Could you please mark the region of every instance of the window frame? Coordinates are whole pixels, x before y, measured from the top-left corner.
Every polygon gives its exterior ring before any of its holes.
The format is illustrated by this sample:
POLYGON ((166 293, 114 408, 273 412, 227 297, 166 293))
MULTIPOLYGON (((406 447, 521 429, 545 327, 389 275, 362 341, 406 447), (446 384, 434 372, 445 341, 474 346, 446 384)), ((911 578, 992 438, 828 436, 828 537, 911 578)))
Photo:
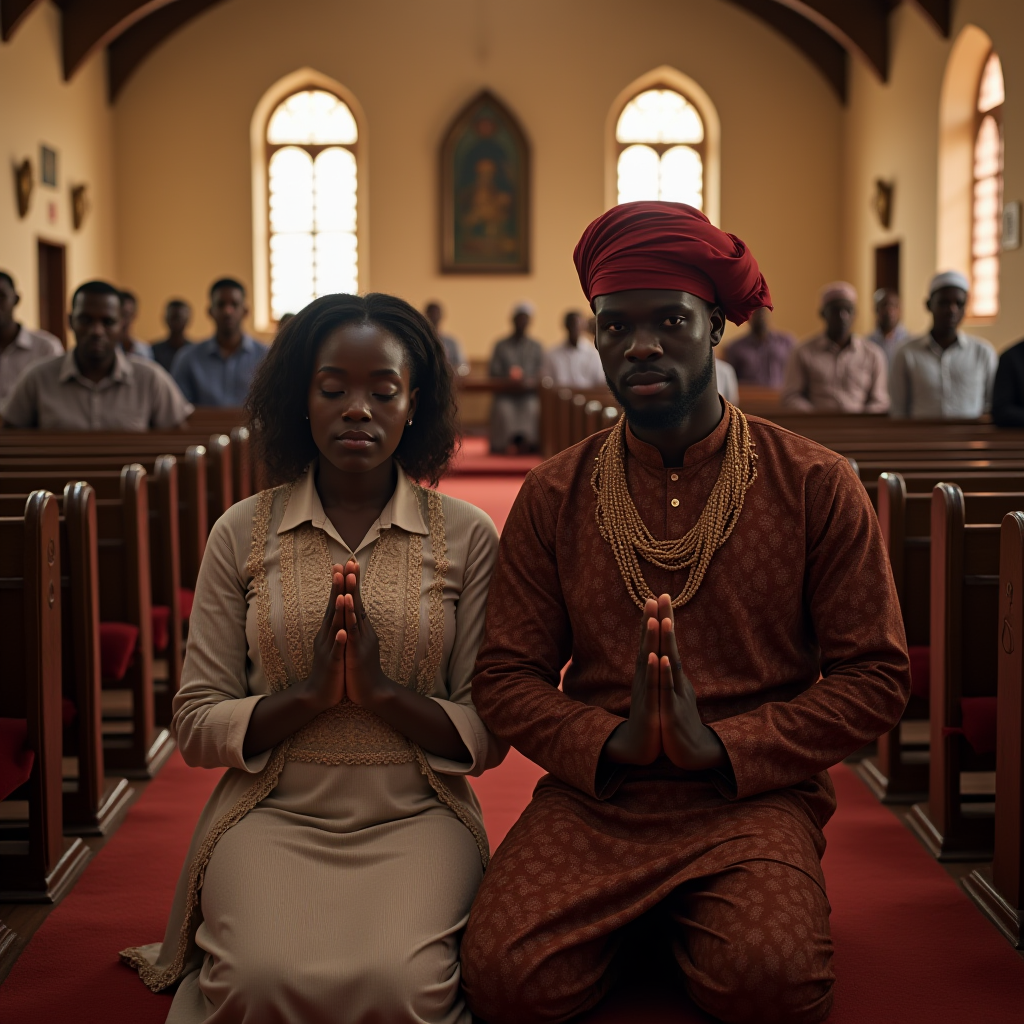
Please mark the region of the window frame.
POLYGON ((635 92, 621 107, 616 117, 615 129, 616 205, 618 204, 618 162, 622 153, 628 148, 639 145, 652 149, 658 154, 659 164, 666 152, 680 146, 692 149, 700 155, 702 176, 702 206, 707 206, 705 185, 707 176, 707 154, 708 132, 706 122, 700 106, 685 92, 676 85, 666 81, 647 85, 635 92), (617 136, 618 122, 628 105, 643 94, 657 90, 669 91, 678 95, 693 107, 701 121, 703 136, 700 143, 680 142, 671 142, 667 143, 642 141, 620 142, 617 136))
MULTIPOLYGON (((973 324, 991 324, 997 321, 1001 307, 1001 274, 1002 268, 1001 227, 1005 179, 1005 155, 1003 149, 1005 145, 1004 124, 1005 94, 1005 76, 1003 77, 1004 99, 1000 104, 984 112, 979 110, 979 103, 986 70, 991 57, 999 54, 994 45, 990 47, 981 65, 981 70, 974 93, 973 102, 974 117, 971 150, 971 192, 969 234, 970 242, 970 277, 972 288, 965 317, 973 324), (974 291, 974 231, 978 218, 976 189, 980 180, 976 173, 977 148, 982 125, 989 116, 995 121, 999 134, 1001 156, 1000 167, 997 177, 999 212, 997 218, 1000 238, 995 255, 997 266, 996 312, 980 314, 973 311, 974 291)), ((1000 73, 1003 74, 1000 57, 1000 73)))

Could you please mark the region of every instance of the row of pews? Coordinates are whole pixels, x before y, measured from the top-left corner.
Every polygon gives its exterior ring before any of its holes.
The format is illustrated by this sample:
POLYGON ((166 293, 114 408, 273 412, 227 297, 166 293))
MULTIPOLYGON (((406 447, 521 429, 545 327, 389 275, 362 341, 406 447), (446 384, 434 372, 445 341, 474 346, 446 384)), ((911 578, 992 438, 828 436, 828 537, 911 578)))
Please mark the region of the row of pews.
MULTIPOLYGON (((846 457, 860 478, 876 510, 892 568, 910 650, 913 692, 901 723, 878 740, 877 752, 858 763, 857 771, 881 801, 910 805, 908 824, 937 859, 986 862, 964 880, 964 888, 1016 947, 1024 948, 1024 506, 1024 433, 997 429, 987 422, 893 421, 887 417, 797 413, 780 409, 773 391, 741 388, 740 407, 823 444, 846 457)), ((542 453, 548 457, 615 421, 620 413, 609 393, 542 388, 542 453)))
MULTIPOLYGON (((57 901, 83 870, 90 854, 82 836, 109 834, 122 818, 134 794, 127 779, 154 777, 175 747, 169 731, 172 700, 179 684, 194 589, 210 526, 232 503, 249 495, 261 482, 250 457, 250 437, 237 410, 198 410, 183 430, 142 434, 76 434, 0 431, 0 615, 4 624, 3 654, 0 658, 0 903, 57 901)), ((13 937, 0 921, 0 955, 13 937)))

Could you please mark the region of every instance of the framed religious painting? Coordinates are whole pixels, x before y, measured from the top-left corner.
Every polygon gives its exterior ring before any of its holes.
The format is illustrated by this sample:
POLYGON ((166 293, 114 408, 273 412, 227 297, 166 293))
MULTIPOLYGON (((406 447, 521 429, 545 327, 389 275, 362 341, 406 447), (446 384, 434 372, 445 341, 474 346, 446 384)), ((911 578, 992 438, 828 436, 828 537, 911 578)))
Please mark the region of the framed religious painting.
POLYGON ((529 271, 529 153, 525 135, 510 111, 492 93, 484 91, 471 101, 455 119, 445 137, 441 151, 441 271, 445 273, 525 273, 529 271))

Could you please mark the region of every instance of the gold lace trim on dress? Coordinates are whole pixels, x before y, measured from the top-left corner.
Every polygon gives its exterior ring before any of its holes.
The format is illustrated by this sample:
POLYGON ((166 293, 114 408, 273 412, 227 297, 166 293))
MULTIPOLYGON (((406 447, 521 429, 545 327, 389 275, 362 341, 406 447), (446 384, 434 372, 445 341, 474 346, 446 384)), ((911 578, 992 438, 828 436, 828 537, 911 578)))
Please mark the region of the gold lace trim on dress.
MULTIPOLYGON (((190 865, 183 923, 175 956, 166 969, 157 969, 135 948, 122 951, 121 958, 137 970, 144 983, 157 993, 178 981, 194 951, 201 890, 207 864, 220 837, 274 790, 287 760, 337 765, 416 763, 439 798, 473 834, 485 869, 490 858, 486 835, 463 803, 455 796, 430 765, 423 751, 382 719, 346 698, 279 744, 238 802, 212 826, 190 865)), ((378 636, 382 668, 391 679, 425 696, 432 692, 444 648, 444 586, 449 567, 442 500, 438 493, 415 487, 417 500, 425 508, 435 568, 427 597, 427 650, 413 678, 419 636, 423 562, 422 537, 393 527, 380 533, 361 586, 364 606, 378 636), (394 600, 404 592, 405 602, 394 600)), ((307 522, 280 536, 280 571, 285 643, 296 681, 307 677, 312 667, 313 646, 330 594, 332 561, 324 532, 307 522)), ((259 652, 272 693, 285 689, 292 683, 272 625, 270 596, 266 573, 266 550, 275 499, 280 495, 287 508, 293 484, 259 493, 254 514, 251 552, 247 564, 255 594, 259 652)))

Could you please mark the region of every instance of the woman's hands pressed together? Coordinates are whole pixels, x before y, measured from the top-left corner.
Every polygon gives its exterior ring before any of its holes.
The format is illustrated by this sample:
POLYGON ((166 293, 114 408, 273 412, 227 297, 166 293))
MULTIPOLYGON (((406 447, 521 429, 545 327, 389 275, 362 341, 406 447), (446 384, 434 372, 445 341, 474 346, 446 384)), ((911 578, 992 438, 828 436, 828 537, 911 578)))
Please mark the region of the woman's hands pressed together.
POLYGON ((627 720, 612 733, 605 745, 604 754, 612 763, 648 765, 663 753, 677 767, 687 770, 699 770, 723 767, 728 763, 726 752, 716 733, 704 725, 700 717, 693 688, 682 667, 675 632, 674 616, 670 596, 664 593, 658 600, 648 599, 643 612, 640 643, 632 687, 630 712, 627 720))

